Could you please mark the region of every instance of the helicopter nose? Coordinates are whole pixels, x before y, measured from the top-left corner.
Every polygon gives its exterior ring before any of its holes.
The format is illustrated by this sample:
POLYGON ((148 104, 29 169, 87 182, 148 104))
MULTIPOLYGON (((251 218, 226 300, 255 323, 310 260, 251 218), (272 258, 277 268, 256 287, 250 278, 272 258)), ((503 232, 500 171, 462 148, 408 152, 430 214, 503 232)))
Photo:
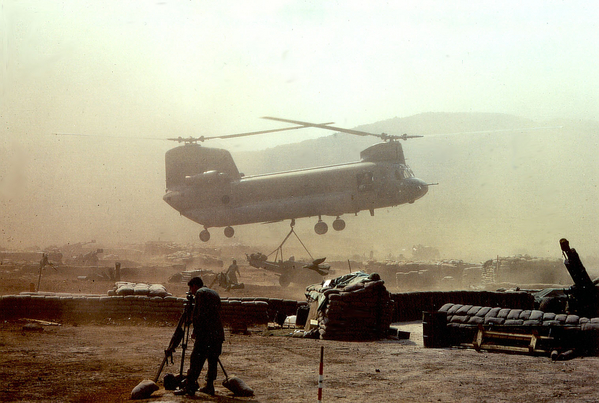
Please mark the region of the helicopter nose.
POLYGON ((420 179, 416 178, 407 178, 402 181, 400 188, 400 194, 407 202, 412 203, 416 200, 424 196, 428 191, 428 184, 424 181, 420 179))
POLYGON ((163 196, 163 200, 172 207, 177 210, 180 204, 181 198, 181 193, 177 191, 169 191, 163 196))

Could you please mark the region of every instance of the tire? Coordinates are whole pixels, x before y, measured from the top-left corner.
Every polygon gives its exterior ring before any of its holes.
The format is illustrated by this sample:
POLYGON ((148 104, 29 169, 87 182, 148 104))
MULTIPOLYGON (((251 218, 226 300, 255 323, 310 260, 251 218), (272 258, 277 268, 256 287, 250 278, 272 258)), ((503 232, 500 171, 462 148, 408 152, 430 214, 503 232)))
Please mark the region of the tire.
POLYGON ((200 232, 199 236, 201 241, 204 242, 208 242, 210 238, 210 233, 206 230, 204 230, 200 232))
POLYGON ((284 274, 282 274, 279 278, 279 283, 281 287, 288 287, 291 281, 290 275, 286 273, 284 274))

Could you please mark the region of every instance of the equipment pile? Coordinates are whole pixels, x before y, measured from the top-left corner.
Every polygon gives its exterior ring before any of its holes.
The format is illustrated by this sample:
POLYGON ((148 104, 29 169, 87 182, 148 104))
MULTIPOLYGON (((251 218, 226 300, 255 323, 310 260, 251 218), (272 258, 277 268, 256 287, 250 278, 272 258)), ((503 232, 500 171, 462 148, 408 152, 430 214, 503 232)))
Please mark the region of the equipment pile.
POLYGON ((313 326, 317 326, 319 337, 323 339, 342 340, 373 340, 386 338, 392 319, 394 304, 388 291, 377 273, 368 274, 360 271, 326 281, 322 284, 312 285, 306 288, 306 296, 311 307, 308 319, 315 318, 316 323, 308 321, 306 325, 307 329, 313 326))

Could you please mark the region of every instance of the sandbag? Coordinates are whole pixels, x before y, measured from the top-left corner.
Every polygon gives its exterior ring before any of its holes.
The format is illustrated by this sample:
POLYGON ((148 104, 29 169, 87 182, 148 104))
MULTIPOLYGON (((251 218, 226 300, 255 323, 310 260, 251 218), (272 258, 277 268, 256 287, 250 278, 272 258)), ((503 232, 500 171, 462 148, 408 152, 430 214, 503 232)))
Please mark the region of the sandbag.
POLYGON ((149 286, 149 290, 148 295, 151 297, 160 296, 158 297, 163 297, 171 295, 167 291, 164 285, 160 284, 152 284, 149 286))
POLYGON ((131 395, 131 399, 134 400, 145 399, 150 397, 154 391, 159 390, 159 386, 155 382, 151 380, 143 380, 132 390, 131 395))
POLYGON ((134 283, 122 282, 118 282, 120 283, 116 283, 116 294, 120 296, 129 295, 133 295, 134 293, 134 288, 135 284, 134 283))
POLYGON ((222 382, 222 385, 229 390, 236 396, 246 397, 254 395, 254 391, 242 380, 238 377, 233 375, 229 377, 222 382))
POLYGON ((134 294, 137 295, 148 295, 149 293, 149 285, 144 283, 136 283, 134 287, 134 294))

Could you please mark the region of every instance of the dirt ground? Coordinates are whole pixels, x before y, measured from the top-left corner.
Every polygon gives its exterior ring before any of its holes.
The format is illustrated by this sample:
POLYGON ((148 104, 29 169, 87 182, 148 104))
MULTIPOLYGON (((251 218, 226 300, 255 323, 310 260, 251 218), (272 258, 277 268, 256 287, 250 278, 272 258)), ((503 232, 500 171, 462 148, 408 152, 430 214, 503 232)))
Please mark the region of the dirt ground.
MULTIPOLYGON (((296 402, 317 401, 320 348, 324 345, 324 379, 323 402, 350 402, 380 401, 393 402, 566 402, 595 402, 599 400, 599 358, 591 357, 555 362, 546 357, 482 352, 466 349, 429 349, 423 347, 421 322, 393 324, 411 335, 409 340, 383 340, 375 342, 342 342, 304 339, 289 337, 294 330, 290 328, 277 329, 255 328, 247 336, 227 333, 221 359, 229 375, 237 375, 256 391, 254 398, 236 398, 219 383, 224 379, 220 369, 215 398, 197 392, 194 398, 176 396, 162 388, 145 402, 211 401, 216 402, 296 402)), ((64 323, 59 326, 43 326, 43 331, 24 331, 24 321, 0 323, 0 402, 129 402, 132 389, 142 380, 154 378, 176 324, 133 321, 84 324, 64 323)), ((282 289, 276 285, 276 280, 258 270, 242 267, 241 281, 246 281, 246 289, 227 291, 216 288, 221 295, 243 295, 303 299, 303 287, 282 289)), ((42 277, 42 291, 105 293, 111 283, 80 280, 51 271, 42 277)), ((11 294, 28 290, 29 284, 38 280, 36 273, 5 271, 0 274, 0 294, 11 294)), ((162 374, 179 372, 181 353, 179 348, 175 354, 175 363, 166 367, 162 374)), ((168 291, 183 297, 187 286, 180 284, 166 284, 168 291)))

